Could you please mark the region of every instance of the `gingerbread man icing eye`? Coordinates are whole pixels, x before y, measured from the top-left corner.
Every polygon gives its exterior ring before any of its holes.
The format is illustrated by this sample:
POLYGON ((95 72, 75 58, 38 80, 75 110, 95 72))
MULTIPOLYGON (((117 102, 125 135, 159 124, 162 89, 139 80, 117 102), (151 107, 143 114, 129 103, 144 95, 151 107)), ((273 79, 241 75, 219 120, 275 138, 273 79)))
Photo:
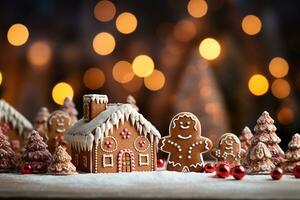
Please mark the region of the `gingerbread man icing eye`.
POLYGON ((111 136, 108 136, 104 138, 101 144, 101 149, 105 152, 110 152, 108 153, 115 151, 118 147, 118 146, 117 142, 115 138, 111 136))
POLYGON ((150 142, 147 137, 141 136, 140 136, 136 138, 134 142, 134 146, 137 151, 140 152, 145 152, 150 146, 150 142))

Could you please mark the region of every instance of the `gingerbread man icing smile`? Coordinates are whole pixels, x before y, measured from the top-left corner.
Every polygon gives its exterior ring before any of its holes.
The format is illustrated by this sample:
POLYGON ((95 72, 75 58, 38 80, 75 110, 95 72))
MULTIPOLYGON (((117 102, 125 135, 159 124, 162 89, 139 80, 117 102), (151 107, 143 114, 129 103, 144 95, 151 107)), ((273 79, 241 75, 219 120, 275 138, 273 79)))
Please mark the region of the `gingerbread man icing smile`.
POLYGON ((167 166, 167 170, 173 171, 192 172, 201 172, 204 164, 202 157, 202 153, 209 151, 212 147, 212 142, 207 138, 201 136, 201 127, 200 123, 198 119, 194 114, 187 112, 181 112, 174 116, 170 123, 169 130, 169 135, 162 138, 159 144, 160 150, 161 150, 169 154, 167 166))

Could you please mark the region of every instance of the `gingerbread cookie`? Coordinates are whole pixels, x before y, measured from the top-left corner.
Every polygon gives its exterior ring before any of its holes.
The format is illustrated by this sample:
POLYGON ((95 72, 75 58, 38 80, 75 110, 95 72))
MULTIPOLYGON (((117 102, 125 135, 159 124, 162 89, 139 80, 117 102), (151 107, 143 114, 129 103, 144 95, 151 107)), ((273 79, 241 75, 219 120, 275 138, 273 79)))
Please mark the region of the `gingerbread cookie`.
POLYGON ((229 133, 224 133, 220 138, 218 144, 218 146, 212 150, 211 154, 215 159, 216 157, 217 162, 222 162, 227 163, 234 166, 236 165, 240 165, 241 164, 241 160, 245 157, 246 153, 244 149, 241 148, 241 143, 239 139, 235 134, 229 133))
POLYGON ((200 122, 197 117, 193 114, 188 112, 181 112, 174 116, 170 123, 169 128, 169 136, 165 136, 160 140, 159 145, 160 150, 169 154, 167 162, 167 170, 171 171, 188 172, 202 172, 204 164, 202 154, 208 151, 212 148, 212 141, 209 139, 201 136, 201 126, 200 122))
POLYGON ((57 110, 57 111, 52 112, 48 120, 48 135, 49 139, 48 141, 49 151, 52 153, 54 153, 56 147, 60 145, 66 146, 66 143, 64 139, 64 133, 70 128, 71 124, 71 120, 69 115, 65 112, 61 110, 57 110))

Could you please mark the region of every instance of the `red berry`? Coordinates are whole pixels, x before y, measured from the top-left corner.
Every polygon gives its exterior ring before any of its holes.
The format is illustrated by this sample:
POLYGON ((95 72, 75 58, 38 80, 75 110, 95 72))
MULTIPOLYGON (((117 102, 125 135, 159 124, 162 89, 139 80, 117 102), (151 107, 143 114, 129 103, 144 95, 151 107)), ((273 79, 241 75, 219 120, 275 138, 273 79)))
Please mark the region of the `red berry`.
POLYGON ((296 178, 300 178, 300 165, 298 165, 294 168, 293 173, 295 177, 296 178))
POLYGON ((283 174, 283 170, 281 168, 277 167, 271 172, 271 176, 273 180, 278 180, 282 178, 283 174))
POLYGON ((211 163, 207 163, 204 167, 204 171, 207 173, 211 173, 215 171, 215 166, 211 163))
POLYGON ((23 163, 25 164, 21 165, 21 173, 24 174, 32 174, 32 168, 30 164, 28 163, 23 163))
POLYGON ((243 179, 244 175, 245 177, 245 168, 243 166, 239 165, 234 167, 233 167, 231 171, 231 173, 236 180, 240 180, 243 179))
POLYGON ((64 140, 64 136, 62 135, 56 135, 55 138, 56 142, 60 143, 61 142, 64 140))
POLYGON ((227 178, 230 174, 230 166, 227 164, 218 164, 216 170, 216 175, 220 178, 227 178))
POLYGON ((157 162, 157 166, 158 168, 162 168, 164 166, 164 162, 163 159, 158 159, 157 162))

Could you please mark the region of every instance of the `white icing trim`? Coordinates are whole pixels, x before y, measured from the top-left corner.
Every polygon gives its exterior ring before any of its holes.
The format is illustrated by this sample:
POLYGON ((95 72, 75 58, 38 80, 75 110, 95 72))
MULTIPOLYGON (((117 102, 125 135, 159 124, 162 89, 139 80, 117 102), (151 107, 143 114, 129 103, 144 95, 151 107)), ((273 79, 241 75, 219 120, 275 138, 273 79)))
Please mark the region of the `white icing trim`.
POLYGON ((102 164, 104 168, 109 167, 113 167, 114 166, 113 161, 113 154, 103 154, 102 159, 102 164), (106 158, 110 158, 111 163, 110 161, 110 163, 106 163, 106 158))
POLYGON ((199 167, 203 167, 203 162, 201 163, 191 164, 190 167, 197 168, 199 165, 199 167))
POLYGON ((181 166, 181 163, 175 163, 174 161, 170 161, 169 159, 168 164, 170 164, 174 167, 178 166, 176 165, 181 166))
POLYGON ((2 120, 7 123, 10 123, 15 130, 16 128, 18 132, 21 136, 24 132, 24 131, 31 130, 33 129, 32 124, 20 113, 16 110, 4 100, 0 100, 0 120, 2 120))
POLYGON ((139 154, 139 165, 142 166, 148 166, 149 164, 149 154, 139 154), (146 157, 146 162, 144 162, 142 161, 142 157, 146 157))
POLYGON ((141 153, 147 151, 148 150, 150 146, 150 142, 147 137, 143 136, 140 136, 136 138, 134 142, 134 146, 135 150, 141 153), (136 144, 137 140, 141 138, 144 138, 146 140, 146 144, 148 144, 148 145, 144 150, 140 150, 140 148, 136 146, 140 144, 136 144))
POLYGON ((190 135, 186 136, 186 137, 179 134, 178 137, 180 139, 186 140, 192 138, 192 135, 190 135))
POLYGON ((118 144, 116 139, 112 136, 108 136, 104 138, 101 142, 101 146, 100 146, 102 151, 107 153, 111 153, 116 150, 118 149, 118 144), (105 138, 110 138, 114 141, 115 145, 115 148, 111 150, 107 150, 102 146, 106 144, 104 144, 104 139, 107 139, 105 138))
POLYGON ((179 118, 186 117, 190 118, 195 122, 194 129, 195 130, 197 130, 197 124, 199 124, 200 130, 201 133, 201 125, 197 117, 193 114, 189 112, 181 112, 177 114, 172 118, 169 128, 170 131, 172 125, 172 128, 175 128, 176 127, 176 123, 175 123, 179 118))
POLYGON ((98 104, 106 104, 108 103, 108 99, 107 95, 90 94, 89 94, 85 95, 83 97, 83 102, 88 102, 90 103, 92 101, 96 102, 98 104))
POLYGON ((184 166, 182 170, 182 172, 186 172, 184 173, 189 172, 190 172, 190 171, 188 167, 189 166, 184 166))
POLYGON ((135 171, 135 162, 134 153, 129 149, 124 149, 120 151, 118 155, 118 172, 122 172, 122 165, 123 167, 122 163, 123 161, 122 162, 122 157, 124 153, 128 153, 130 154, 131 162, 131 171, 135 171))

